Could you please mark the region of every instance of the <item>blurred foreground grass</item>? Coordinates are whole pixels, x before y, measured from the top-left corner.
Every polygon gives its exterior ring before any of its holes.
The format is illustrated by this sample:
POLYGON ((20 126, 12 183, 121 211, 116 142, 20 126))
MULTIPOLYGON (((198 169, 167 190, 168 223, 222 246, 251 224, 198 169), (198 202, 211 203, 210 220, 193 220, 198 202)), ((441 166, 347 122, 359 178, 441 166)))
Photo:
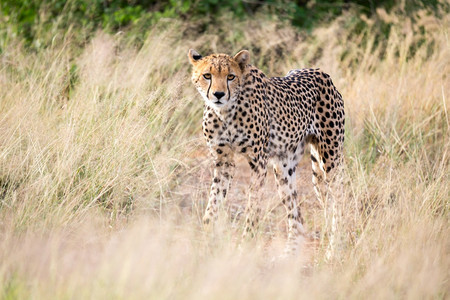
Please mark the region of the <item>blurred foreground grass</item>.
MULTIPOLYGON (((438 16, 424 9, 406 17, 399 6, 389 13, 381 9, 371 18, 347 13, 326 26, 316 28, 307 37, 281 21, 259 18, 238 22, 225 16, 217 26, 200 35, 184 23, 159 24, 152 28, 142 46, 137 47, 123 34, 112 35, 100 31, 83 45, 72 31, 56 35, 52 44, 37 51, 28 51, 19 38, 8 41, 2 49, 0 79, 0 292, 1 298, 127 298, 238 299, 261 298, 447 298, 449 285, 449 139, 448 94, 450 86, 449 14, 438 16), (251 50, 253 63, 272 76, 282 75, 292 68, 319 67, 330 74, 345 100, 347 120, 346 139, 345 198, 340 200, 339 248, 335 261, 325 264, 322 244, 310 240, 304 255, 286 262, 271 262, 271 257, 277 254, 277 243, 285 238, 280 224, 273 225, 269 214, 264 218, 259 238, 239 252, 236 248, 241 230, 241 220, 223 222, 221 235, 211 238, 203 232, 200 221, 209 182, 208 156, 200 133, 202 102, 190 82, 186 51, 195 48, 205 54, 212 52, 234 53, 243 48, 251 50), (385 34, 381 22, 389 25, 388 39, 385 34)), ((321 208, 309 203, 310 181, 301 179, 307 226, 310 232, 322 229, 321 208)), ((236 188, 228 202, 238 205, 245 196, 245 189, 236 188)), ((286 222, 279 213, 278 223, 286 222)))

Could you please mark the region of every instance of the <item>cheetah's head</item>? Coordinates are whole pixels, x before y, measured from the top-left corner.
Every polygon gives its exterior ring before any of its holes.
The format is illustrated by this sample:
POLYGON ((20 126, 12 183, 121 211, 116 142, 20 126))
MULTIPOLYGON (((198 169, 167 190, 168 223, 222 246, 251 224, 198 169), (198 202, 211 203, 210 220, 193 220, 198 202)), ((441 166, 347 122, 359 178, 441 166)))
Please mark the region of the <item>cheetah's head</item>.
POLYGON ((250 57, 248 50, 242 50, 233 57, 225 54, 214 54, 203 57, 196 51, 192 49, 188 53, 189 60, 193 66, 192 81, 204 99, 207 105, 216 109, 220 109, 227 106, 238 98, 244 80, 243 76, 250 57))

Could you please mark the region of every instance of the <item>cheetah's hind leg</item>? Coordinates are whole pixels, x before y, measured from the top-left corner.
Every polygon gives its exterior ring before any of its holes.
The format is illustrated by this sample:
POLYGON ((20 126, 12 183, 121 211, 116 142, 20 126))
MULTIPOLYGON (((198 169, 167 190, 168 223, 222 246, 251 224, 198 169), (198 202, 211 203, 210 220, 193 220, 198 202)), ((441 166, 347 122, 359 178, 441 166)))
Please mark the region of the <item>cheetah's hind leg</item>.
POLYGON ((321 240, 323 245, 325 235, 328 235, 328 243, 325 255, 327 261, 331 261, 335 254, 337 229, 338 225, 338 218, 339 214, 337 204, 337 197, 342 194, 342 185, 341 174, 342 170, 341 163, 337 162, 335 167, 326 172, 326 165, 323 163, 317 143, 311 143, 312 180, 316 195, 323 208, 325 224, 321 240))
POLYGON ((303 246, 305 235, 305 230, 303 226, 303 222, 300 205, 298 201, 298 195, 296 187, 296 169, 298 161, 299 160, 296 155, 292 155, 292 157, 274 160, 274 173, 279 195, 284 206, 285 207, 288 220, 288 238, 283 256, 285 257, 293 255, 299 252, 303 246))

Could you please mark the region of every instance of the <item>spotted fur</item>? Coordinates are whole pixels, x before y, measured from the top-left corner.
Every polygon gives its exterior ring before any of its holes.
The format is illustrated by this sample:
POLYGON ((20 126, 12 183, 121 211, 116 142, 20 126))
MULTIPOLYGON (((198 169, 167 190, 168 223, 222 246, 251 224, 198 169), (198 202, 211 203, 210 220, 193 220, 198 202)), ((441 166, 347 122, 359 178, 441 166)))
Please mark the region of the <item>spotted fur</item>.
POLYGON ((296 187, 296 168, 307 144, 311 144, 312 179, 318 199, 323 202, 328 192, 324 193, 322 186, 328 187, 334 176, 336 168, 341 164, 344 138, 344 105, 342 97, 333 84, 330 76, 318 69, 291 70, 285 77, 266 77, 262 71, 249 64, 249 52, 244 50, 232 57, 225 54, 214 54, 203 57, 194 50, 190 50, 188 56, 193 68, 192 81, 205 101, 203 120, 203 132, 214 161, 214 175, 207 207, 203 220, 206 225, 216 219, 220 203, 226 198, 235 168, 233 157, 235 153, 243 154, 247 159, 252 171, 252 176, 246 215, 246 225, 244 233, 253 235, 259 219, 258 203, 261 197, 260 192, 266 177, 268 160, 273 159, 275 177, 282 203, 286 209, 288 221, 288 238, 286 251, 293 252, 297 250, 305 233, 296 187))

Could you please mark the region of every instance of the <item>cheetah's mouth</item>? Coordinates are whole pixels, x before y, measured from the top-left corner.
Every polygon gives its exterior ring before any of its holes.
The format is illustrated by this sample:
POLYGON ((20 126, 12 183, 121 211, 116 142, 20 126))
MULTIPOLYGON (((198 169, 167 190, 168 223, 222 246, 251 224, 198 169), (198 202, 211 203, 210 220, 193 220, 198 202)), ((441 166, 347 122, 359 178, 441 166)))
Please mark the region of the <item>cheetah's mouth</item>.
POLYGON ((221 101, 217 100, 213 102, 214 104, 218 105, 222 105, 223 103, 221 101))

